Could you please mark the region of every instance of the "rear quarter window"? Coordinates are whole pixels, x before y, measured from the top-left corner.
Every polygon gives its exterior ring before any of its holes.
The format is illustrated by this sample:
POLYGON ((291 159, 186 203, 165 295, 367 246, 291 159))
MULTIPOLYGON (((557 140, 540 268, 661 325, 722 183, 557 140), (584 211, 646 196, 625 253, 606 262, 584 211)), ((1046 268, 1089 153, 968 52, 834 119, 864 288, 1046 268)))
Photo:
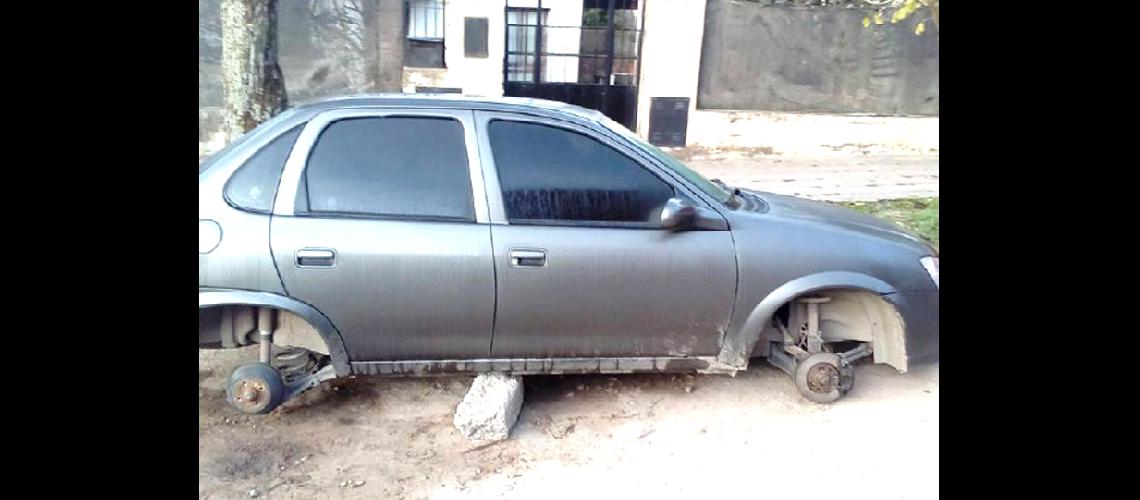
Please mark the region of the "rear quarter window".
POLYGON ((231 176, 224 191, 227 202, 238 209, 258 213, 270 213, 281 175, 290 152, 303 127, 297 127, 276 138, 257 152, 231 176))

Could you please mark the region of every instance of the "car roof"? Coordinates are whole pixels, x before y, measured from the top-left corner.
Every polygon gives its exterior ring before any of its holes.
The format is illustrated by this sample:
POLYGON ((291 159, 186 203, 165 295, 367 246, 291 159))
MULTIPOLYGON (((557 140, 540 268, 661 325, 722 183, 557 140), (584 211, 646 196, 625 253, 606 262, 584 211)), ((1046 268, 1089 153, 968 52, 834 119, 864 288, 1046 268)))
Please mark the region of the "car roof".
POLYGON ((597 122, 603 116, 600 112, 561 102, 538 99, 510 97, 489 97, 467 96, 456 94, 365 94, 323 99, 307 103, 297 107, 298 110, 318 112, 349 108, 381 106, 409 106, 457 109, 472 109, 503 112, 517 112, 550 115, 562 115, 597 122))
POLYGON ((528 98, 467 96, 456 94, 382 94, 353 95, 321 99, 297 104, 234 141, 199 165, 200 174, 212 169, 213 165, 222 157, 240 150, 258 149, 267 141, 323 112, 347 109, 377 107, 405 107, 474 110, 510 113, 522 113, 580 123, 590 127, 610 130, 609 120, 600 112, 561 102, 528 98))

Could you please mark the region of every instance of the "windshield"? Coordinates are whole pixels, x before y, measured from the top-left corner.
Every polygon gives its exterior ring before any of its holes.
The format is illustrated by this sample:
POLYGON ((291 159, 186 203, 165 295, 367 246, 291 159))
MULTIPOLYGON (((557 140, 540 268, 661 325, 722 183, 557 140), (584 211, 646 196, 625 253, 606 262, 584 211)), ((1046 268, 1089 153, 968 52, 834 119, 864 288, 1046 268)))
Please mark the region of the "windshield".
POLYGON ((713 182, 706 178, 677 159, 659 148, 648 143, 641 143, 641 145, 669 168, 677 173, 693 184, 698 188, 708 194, 722 203, 728 204, 731 200, 733 196, 732 192, 713 182))
POLYGON ((663 163, 666 167, 675 172, 690 182, 702 191, 724 204, 729 204, 733 198, 733 193, 711 181, 682 162, 659 148, 644 141, 623 126, 602 115, 598 119, 602 121, 612 130, 616 131, 624 137, 635 143, 663 163))

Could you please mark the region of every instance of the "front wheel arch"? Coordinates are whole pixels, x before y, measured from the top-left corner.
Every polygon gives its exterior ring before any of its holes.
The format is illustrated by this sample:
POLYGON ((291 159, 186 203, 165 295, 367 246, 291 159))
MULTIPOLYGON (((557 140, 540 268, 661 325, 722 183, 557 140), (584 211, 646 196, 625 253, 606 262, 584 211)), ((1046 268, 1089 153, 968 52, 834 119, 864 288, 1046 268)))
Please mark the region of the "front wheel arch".
MULTIPOLYGON (((899 292, 893 286, 879 279, 865 274, 845 271, 831 271, 807 275, 787 282, 771 292, 752 308, 744 322, 726 335, 718 357, 718 362, 742 369, 746 368, 755 346, 761 335, 771 323, 773 317, 780 308, 800 296, 831 289, 843 289, 869 292, 881 296, 899 292)), ((901 369, 905 371, 905 363, 901 369)))

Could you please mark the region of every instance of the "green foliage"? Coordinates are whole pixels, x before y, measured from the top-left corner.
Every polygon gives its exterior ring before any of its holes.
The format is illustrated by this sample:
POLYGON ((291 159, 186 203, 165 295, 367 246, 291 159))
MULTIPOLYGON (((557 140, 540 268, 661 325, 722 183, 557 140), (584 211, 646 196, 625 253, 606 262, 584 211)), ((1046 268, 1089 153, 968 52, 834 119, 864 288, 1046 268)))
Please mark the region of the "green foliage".
POLYGON ((928 31, 928 21, 933 23, 937 28, 939 21, 939 0, 746 0, 755 3, 767 6, 790 6, 797 7, 875 9, 875 11, 864 17, 862 25, 866 28, 888 24, 888 19, 891 24, 896 24, 906 20, 916 15, 923 15, 927 17, 916 24, 914 31, 915 35, 922 35, 928 31))
POLYGON ((583 14, 583 21, 582 25, 585 27, 606 27, 608 22, 607 20, 606 9, 594 8, 586 9, 583 14))
POLYGON ((916 24, 914 31, 915 35, 923 35, 927 30, 927 21, 932 21, 938 26, 938 16, 939 0, 863 0, 867 6, 877 6, 878 10, 863 18, 863 26, 868 29, 872 25, 885 25, 886 13, 890 11, 890 23, 896 24, 905 20, 920 12, 926 12, 928 17, 916 24))
POLYGON ((926 240, 937 250, 939 245, 939 198, 911 198, 909 199, 885 200, 873 202, 844 202, 839 204, 848 208, 890 221, 926 240))
POLYGON ((777 5, 783 5, 801 7, 864 7, 875 0, 744 0, 768 6, 777 5))

